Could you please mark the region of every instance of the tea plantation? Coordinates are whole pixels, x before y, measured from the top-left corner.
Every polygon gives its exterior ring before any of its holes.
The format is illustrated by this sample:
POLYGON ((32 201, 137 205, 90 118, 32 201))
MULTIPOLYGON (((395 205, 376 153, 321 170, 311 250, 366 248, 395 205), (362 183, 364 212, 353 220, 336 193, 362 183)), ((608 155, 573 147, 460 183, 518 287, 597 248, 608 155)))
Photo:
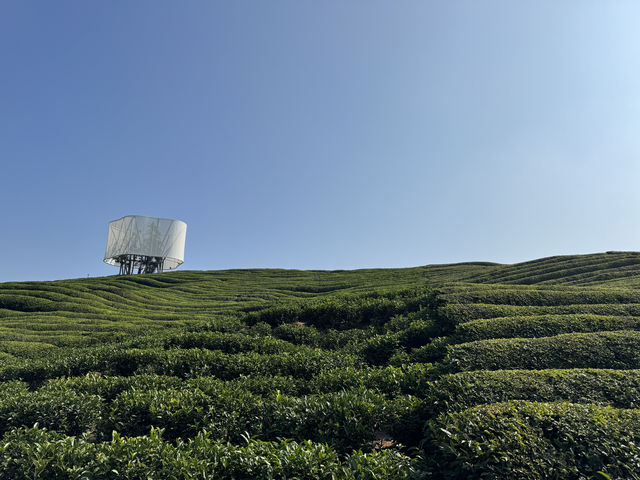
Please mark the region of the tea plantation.
POLYGON ((411 268, 344 271, 238 270, 204 272, 184 271, 147 275, 0 284, 0 479, 436 479, 640 479, 640 252, 611 252, 591 255, 553 257, 512 265, 472 263, 411 268))

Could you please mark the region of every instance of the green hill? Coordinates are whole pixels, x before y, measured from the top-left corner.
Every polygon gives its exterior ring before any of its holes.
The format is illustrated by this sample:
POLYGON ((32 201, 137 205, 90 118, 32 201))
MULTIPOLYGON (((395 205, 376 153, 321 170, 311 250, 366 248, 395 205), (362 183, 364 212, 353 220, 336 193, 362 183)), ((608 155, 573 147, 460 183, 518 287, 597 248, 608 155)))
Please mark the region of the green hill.
POLYGON ((611 252, 602 254, 552 257, 510 266, 480 262, 398 269, 373 269, 349 271, 237 270, 203 272, 183 271, 151 275, 0 284, 0 436, 0 479, 35 478, 261 478, 328 478, 381 479, 422 478, 640 478, 640 253, 611 252))

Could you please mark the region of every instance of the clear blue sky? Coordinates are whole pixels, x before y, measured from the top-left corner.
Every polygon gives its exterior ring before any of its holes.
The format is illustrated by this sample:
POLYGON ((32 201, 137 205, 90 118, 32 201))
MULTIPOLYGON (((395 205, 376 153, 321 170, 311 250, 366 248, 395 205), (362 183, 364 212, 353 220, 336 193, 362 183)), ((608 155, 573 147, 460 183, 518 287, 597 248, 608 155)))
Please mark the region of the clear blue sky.
POLYGON ((640 249, 640 2, 574 0, 488 1, 284 1, 49 1, 3 0, 0 4, 0 150, 1 180, 0 281, 52 279, 114 274, 117 268, 102 264, 108 221, 130 214, 175 218, 188 222, 185 269, 264 267, 319 269, 410 266, 477 260, 511 263, 550 255, 640 249))

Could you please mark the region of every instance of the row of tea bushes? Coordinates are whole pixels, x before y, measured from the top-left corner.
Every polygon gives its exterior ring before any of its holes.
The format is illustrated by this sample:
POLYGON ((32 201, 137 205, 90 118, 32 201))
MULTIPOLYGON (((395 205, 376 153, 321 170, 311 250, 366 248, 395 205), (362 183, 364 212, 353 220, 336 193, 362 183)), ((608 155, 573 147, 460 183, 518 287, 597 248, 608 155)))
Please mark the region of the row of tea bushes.
POLYGON ((184 328, 184 331, 189 332, 209 332, 232 333, 248 333, 248 326, 239 316, 225 315, 223 316, 216 316, 205 321, 191 322, 184 328))
POLYGON ((300 324, 283 324, 273 329, 268 333, 276 338, 287 341, 295 345, 306 345, 319 348, 330 349, 340 349, 362 343, 377 333, 373 327, 340 330, 332 329, 324 330, 320 330, 314 327, 300 324))
POLYGON ((456 285, 439 289, 438 301, 447 304, 486 304, 528 306, 562 306, 578 304, 625 304, 640 303, 640 292, 636 290, 611 288, 607 289, 599 288, 591 288, 561 287, 555 286, 547 287, 466 284, 468 285, 456 285))
MULTIPOLYGON (((3 293, 0 297, 0 308, 13 311, 30 312, 50 312, 58 310, 65 310, 69 307, 68 302, 63 302, 68 298, 60 294, 61 300, 46 298, 44 292, 38 292, 38 295, 25 295, 10 293, 3 293)), ((71 304, 77 309, 78 305, 71 304)), ((68 311, 74 311, 73 309, 68 311)))
MULTIPOLYGON (((202 389, 202 383, 224 386, 233 389, 237 389, 263 397, 271 396, 279 392, 283 394, 296 396, 315 393, 338 391, 344 387, 338 387, 334 389, 314 390, 309 389, 311 382, 290 376, 243 376, 230 380, 221 380, 214 377, 200 377, 184 379, 175 376, 140 374, 126 377, 120 376, 105 376, 91 373, 86 375, 75 377, 63 377, 49 380, 39 390, 66 390, 71 389, 75 391, 99 396, 110 404, 120 393, 130 390, 148 391, 150 390, 183 389, 187 390, 196 388, 202 389)), ((313 379, 323 377, 321 373, 313 379)), ((351 387, 347 386, 343 388, 355 388, 358 384, 351 387)))
MULTIPOLYGON (((63 377, 52 379, 46 382, 38 391, 59 391, 64 392, 69 390, 79 393, 100 396, 106 403, 110 403, 121 393, 128 390, 144 391, 149 390, 174 389, 189 386, 189 381, 174 376, 154 375, 143 374, 131 376, 105 376, 95 373, 74 377, 63 377)), ((9 384, 18 384, 27 385, 23 382, 12 381, 0 384, 0 389, 9 384)))
POLYGON ((282 437, 326 443, 342 453, 358 450, 370 451, 374 447, 377 436, 383 436, 406 444, 408 439, 414 446, 422 437, 422 428, 425 421, 415 416, 419 401, 416 397, 403 396, 389 401, 377 392, 360 389, 352 390, 298 397, 278 396, 265 402, 265 410, 261 437, 271 439, 282 437))
POLYGON ((139 337, 122 342, 122 347, 142 349, 191 349, 198 348, 219 351, 230 354, 249 352, 267 354, 305 352, 310 350, 304 346, 332 350, 339 350, 361 356, 365 361, 373 365, 385 365, 391 357, 400 350, 410 349, 428 344, 440 329, 433 320, 413 319, 397 316, 390 323, 390 327, 385 334, 378 334, 375 328, 339 330, 332 329, 321 331, 312 326, 287 324, 272 328, 266 323, 256 324, 251 327, 245 327, 245 332, 235 332, 201 331, 191 332, 179 331, 162 335, 155 334, 139 337), (265 329, 259 333, 255 332, 257 328, 265 329))
POLYGON ((606 285, 612 280, 614 286, 621 286, 626 287, 634 282, 638 272, 638 265, 640 262, 639 258, 608 262, 602 262, 598 265, 594 264, 590 266, 583 266, 566 269, 561 269, 548 273, 538 275, 531 272, 507 277, 506 281, 499 280, 502 283, 532 285, 555 285, 559 284, 568 285, 600 286, 606 285))
POLYGON ((207 392, 197 388, 188 389, 172 388, 141 390, 127 390, 119 394, 108 407, 101 422, 100 430, 103 436, 110 437, 112 431, 129 436, 142 436, 148 433, 152 426, 164 428, 167 440, 192 438, 203 429, 210 430, 217 438, 239 443, 244 435, 261 433, 262 419, 264 408, 261 398, 241 389, 218 385, 210 385, 207 392))
POLYGON ((247 313, 244 320, 249 324, 264 322, 274 326, 285 324, 300 323, 322 329, 336 329, 340 330, 358 328, 370 325, 382 325, 395 315, 418 312, 422 310, 428 315, 434 303, 436 294, 435 290, 424 288, 398 290, 382 293, 375 293, 315 299, 311 301, 292 302, 247 313))
POLYGON ((444 375, 427 385, 422 391, 424 414, 425 418, 434 418, 443 413, 459 411, 478 405, 525 399, 530 401, 541 402, 568 401, 575 403, 591 403, 603 405, 610 405, 617 408, 640 408, 640 370, 574 369, 556 370, 480 370, 444 375))
POLYGON ((550 337, 485 340, 449 346, 442 365, 445 372, 455 372, 465 370, 478 370, 572 368, 640 369, 640 351, 638 347, 640 340, 640 332, 632 331, 617 331, 614 332, 578 333, 564 334, 550 337))
POLYGON ((206 332, 181 332, 165 335, 150 336, 132 340, 125 344, 130 348, 157 348, 168 349, 172 348, 191 349, 195 348, 211 350, 217 350, 229 354, 248 352, 255 352, 265 354, 273 354, 300 351, 297 346, 289 342, 265 336, 252 336, 240 333, 206 332))
POLYGON ((459 412, 442 415, 430 423, 430 439, 426 446, 432 474, 443 479, 491 479, 514 478, 525 480, 552 479, 611 479, 622 480, 636 478, 640 475, 640 410, 567 403, 530 403, 523 400, 475 407, 459 412))
POLYGON ((105 406, 103 401, 99 396, 76 392, 72 390, 58 391, 26 391, 18 392, 0 399, 0 433, 4 433, 13 428, 38 424, 45 428, 55 430, 68 435, 79 435, 85 433, 95 434, 105 412, 105 406))
POLYGON ((438 318, 443 327, 451 331, 459 324, 478 319, 486 319, 499 317, 520 316, 559 315, 586 314, 612 316, 640 316, 640 304, 579 304, 555 306, 534 306, 481 304, 447 304, 438 308, 438 318))
MULTIPOLYGON (((212 377, 183 379, 175 376, 140 374, 132 376, 105 376, 93 373, 74 377, 62 377, 49 380, 40 388, 45 390, 70 389, 75 391, 99 396, 108 401, 112 400, 121 392, 132 389, 142 390, 176 388, 202 388, 201 382, 233 386, 261 396, 270 396, 278 392, 288 395, 296 396, 334 392, 343 390, 360 389, 375 390, 389 397, 404 395, 423 395, 427 388, 429 380, 434 378, 434 367, 427 364, 408 364, 401 367, 346 366, 322 370, 309 379, 296 378, 292 376, 268 375, 241 376, 228 380, 223 380, 212 377)), ((0 389, 5 388, 9 391, 16 387, 7 387, 13 385, 19 385, 24 389, 26 384, 22 382, 13 381, 0 384, 0 389)))
POLYGON ((410 363, 397 367, 392 366, 376 367, 372 366, 360 367, 344 367, 322 371, 305 384, 308 393, 334 392, 342 389, 359 388, 365 388, 371 390, 377 390, 388 396, 409 395, 423 395, 430 380, 434 378, 435 374, 433 366, 429 364, 410 363))
POLYGON ((415 461, 394 451, 379 451, 366 454, 356 451, 342 458, 329 446, 308 441, 298 442, 286 440, 267 442, 250 439, 242 447, 222 442, 206 431, 187 442, 170 443, 163 439, 161 430, 155 429, 145 436, 128 438, 116 434, 110 442, 94 443, 84 437, 74 438, 34 427, 17 429, 6 434, 0 446, 0 480, 22 480, 38 478, 52 478, 106 480, 119 479, 138 480, 159 479, 190 480, 202 478, 214 478, 222 480, 239 480, 243 479, 266 480, 286 479, 313 480, 402 480, 412 478, 416 471, 415 461))
POLYGON ((385 434, 391 439, 416 445, 421 438, 424 420, 418 416, 419 399, 411 396, 399 396, 390 400, 376 391, 360 388, 329 393, 299 396, 290 396, 278 393, 265 397, 251 393, 238 384, 202 378, 180 384, 170 379, 156 378, 155 383, 164 385, 159 388, 141 388, 145 382, 137 382, 134 387, 115 393, 114 389, 107 391, 105 397, 76 390, 71 383, 47 386, 36 391, 22 390, 15 384, 13 394, 0 398, 0 434, 12 428, 37 424, 45 428, 69 435, 91 434, 95 439, 110 439, 113 431, 129 436, 144 436, 153 427, 162 427, 168 440, 192 438, 205 429, 218 438, 240 444, 246 435, 258 435, 263 439, 273 440, 282 437, 326 443, 343 453, 356 449, 372 450, 377 435, 385 434))
POLYGON ((224 379, 230 379, 245 375, 287 375, 307 379, 324 370, 358 364, 356 357, 335 351, 327 351, 300 346, 295 353, 263 354, 249 352, 234 354, 226 354, 217 350, 193 349, 126 349, 115 346, 108 346, 85 349, 72 350, 58 349, 44 359, 17 359, 9 361, 0 367, 0 381, 13 380, 23 380, 33 384, 38 384, 46 380, 63 376, 77 376, 92 372, 110 375, 128 376, 141 373, 175 376, 181 377, 212 376, 224 379))
POLYGON ((612 253, 574 256, 560 256, 545 258, 513 265, 501 265, 493 269, 488 269, 471 277, 473 282, 482 283, 520 284, 529 285, 545 282, 549 284, 576 284, 601 283, 609 279, 620 279, 630 275, 637 275, 640 256, 637 252, 610 252, 612 253))
POLYGON ((546 337, 566 333, 579 333, 622 330, 640 330, 640 317, 609 316, 585 314, 568 315, 516 316, 474 320, 457 325, 453 338, 456 343, 463 343, 481 340, 504 338, 515 338, 546 337))
POLYGON ((435 338, 425 346, 413 349, 408 352, 404 352, 396 355, 389 360, 390 365, 401 365, 408 362, 415 363, 439 363, 446 355, 450 345, 456 343, 453 336, 444 336, 435 338))

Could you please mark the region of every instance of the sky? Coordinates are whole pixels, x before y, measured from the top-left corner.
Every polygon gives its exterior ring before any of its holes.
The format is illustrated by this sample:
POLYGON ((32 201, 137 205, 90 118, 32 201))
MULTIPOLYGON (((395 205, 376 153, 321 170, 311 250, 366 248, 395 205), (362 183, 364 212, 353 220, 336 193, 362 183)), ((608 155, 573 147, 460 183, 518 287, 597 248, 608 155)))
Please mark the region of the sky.
POLYGON ((251 268, 341 269, 412 266, 469 261, 519 262, 552 255, 640 249, 640 53, 640 2, 589 0, 455 0, 451 1, 375 0, 171 1, 1 0, 0 5, 0 249, 0 282, 116 275, 117 268, 102 263, 109 221, 130 214, 180 219, 188 224, 183 270, 251 268))

